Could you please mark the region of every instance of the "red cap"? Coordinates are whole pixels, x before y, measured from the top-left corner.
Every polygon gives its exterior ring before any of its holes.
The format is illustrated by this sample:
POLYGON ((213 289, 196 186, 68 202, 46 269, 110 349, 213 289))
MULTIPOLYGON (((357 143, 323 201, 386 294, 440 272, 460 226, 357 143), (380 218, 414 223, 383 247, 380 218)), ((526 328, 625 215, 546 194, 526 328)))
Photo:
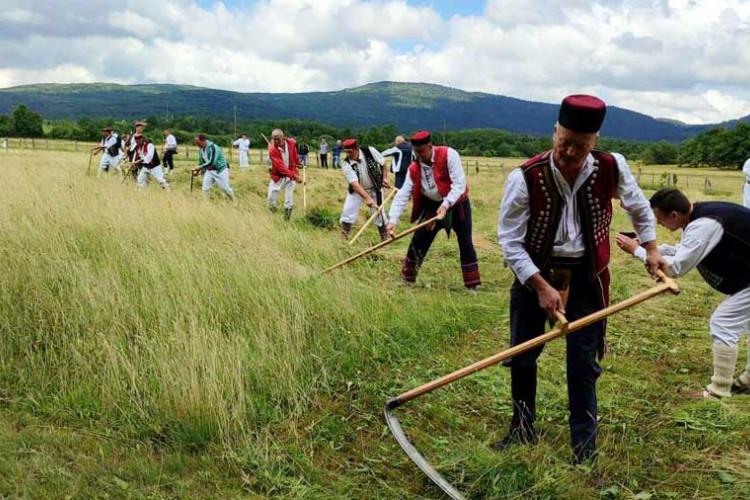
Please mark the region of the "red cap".
POLYGON ((559 112, 558 123, 567 129, 580 133, 595 133, 599 131, 603 123, 606 113, 606 104, 600 99, 594 96, 586 95, 572 95, 565 98, 562 103, 559 112))
POLYGON ((351 138, 350 139, 346 139, 343 143, 343 147, 346 149, 354 149, 358 147, 357 139, 351 138))
POLYGON ((423 145, 432 142, 431 136, 430 132, 426 131, 421 131, 412 135, 411 140, 412 145, 415 146, 423 145))

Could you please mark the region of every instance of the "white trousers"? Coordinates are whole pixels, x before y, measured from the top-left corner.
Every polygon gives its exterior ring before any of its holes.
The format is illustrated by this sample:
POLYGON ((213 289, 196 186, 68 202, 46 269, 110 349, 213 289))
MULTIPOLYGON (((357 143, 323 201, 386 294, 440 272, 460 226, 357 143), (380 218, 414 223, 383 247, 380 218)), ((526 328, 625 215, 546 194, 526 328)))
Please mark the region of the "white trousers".
POLYGON ((285 192, 284 197, 284 208, 293 208, 293 202, 294 190, 296 186, 296 182, 289 178, 285 177, 276 182, 275 183, 272 179, 269 184, 268 191, 267 200, 269 208, 276 208, 279 193, 283 188, 285 192))
POLYGON ((246 168, 249 166, 249 162, 248 151, 240 150, 239 153, 239 164, 241 168, 246 168))
POLYGON ((719 305, 712 315, 710 322, 710 332, 714 342, 718 342, 730 346, 734 346, 738 344, 742 333, 746 333, 750 334, 750 286, 728 297, 723 301, 719 305))
POLYGON ((743 197, 743 203, 745 207, 750 208, 750 179, 746 179, 744 182, 743 197))
POLYGON ((100 162, 100 169, 106 170, 111 167, 117 169, 115 170, 121 171, 119 164, 121 157, 120 153, 116 156, 112 156, 108 153, 104 152, 102 155, 100 162))
POLYGON ((229 168, 225 168, 221 172, 208 170, 205 171, 203 179, 202 191, 207 194, 212 189, 215 184, 229 197, 233 199, 234 195, 233 189, 230 186, 229 179, 229 168))
MULTIPOLYGON (((340 223, 347 223, 354 224, 357 219, 360 206, 363 201, 362 197, 356 193, 347 193, 340 219, 340 223)), ((376 226, 382 226, 382 218, 380 213, 374 220, 376 226)), ((375 189, 370 189, 366 192, 374 199, 377 200, 376 191, 375 189)), ((368 206, 370 214, 374 213, 375 209, 368 206)))
POLYGON ((159 184, 162 188, 167 189, 169 188, 169 184, 164 177, 163 170, 161 166, 157 166, 151 169, 143 167, 140 168, 139 173, 137 179, 138 187, 142 189, 147 186, 147 181, 149 176, 153 177, 159 184))

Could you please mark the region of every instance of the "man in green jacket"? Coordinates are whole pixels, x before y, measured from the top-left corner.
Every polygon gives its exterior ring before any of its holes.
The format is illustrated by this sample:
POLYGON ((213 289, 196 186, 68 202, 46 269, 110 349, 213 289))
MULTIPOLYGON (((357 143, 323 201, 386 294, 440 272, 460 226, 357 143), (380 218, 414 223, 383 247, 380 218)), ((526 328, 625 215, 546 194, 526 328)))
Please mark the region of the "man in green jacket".
POLYGON ((229 183, 229 170, 228 165, 221 148, 213 142, 208 140, 204 134, 198 134, 195 138, 195 142, 199 149, 198 160, 198 166, 192 170, 192 175, 197 176, 199 171, 203 171, 204 175, 202 190, 207 195, 211 190, 214 184, 218 185, 221 190, 231 199, 235 199, 234 193, 229 183))

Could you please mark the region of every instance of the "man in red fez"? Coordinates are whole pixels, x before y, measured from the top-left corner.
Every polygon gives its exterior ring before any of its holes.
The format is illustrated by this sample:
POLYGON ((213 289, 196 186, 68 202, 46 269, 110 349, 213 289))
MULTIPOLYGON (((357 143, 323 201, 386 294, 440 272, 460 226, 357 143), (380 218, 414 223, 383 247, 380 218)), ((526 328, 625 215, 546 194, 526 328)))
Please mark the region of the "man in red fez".
MULTIPOLYGON (((655 245, 655 221, 648 201, 638 186, 623 155, 594 150, 606 112, 605 103, 594 96, 572 95, 563 100, 554 132, 552 149, 533 157, 509 175, 501 205, 498 236, 505 258, 516 278, 511 288, 511 345, 515 346, 542 334, 546 319, 553 321, 555 310, 565 314, 570 322, 607 307, 609 300, 610 227, 612 219, 612 198, 619 198, 648 254, 646 265, 651 273, 667 265, 655 245), (563 303, 559 289, 567 289, 567 303, 563 303)), ((597 409, 596 382, 602 370, 596 360, 604 353, 605 320, 567 336, 567 378, 569 401, 569 420, 574 464, 594 459, 596 450, 597 409)), ((537 358, 542 351, 541 347, 509 360, 514 411, 509 434, 494 447, 501 450, 515 443, 530 444, 536 440, 534 427, 537 378, 537 358)))
POLYGON ((481 283, 478 262, 472 239, 472 221, 467 182, 458 152, 452 148, 444 146, 434 146, 429 132, 418 132, 411 137, 413 151, 417 157, 410 165, 403 186, 396 195, 390 208, 388 231, 392 235, 410 197, 412 201, 411 222, 424 220, 439 216, 439 222, 414 233, 402 269, 402 277, 405 283, 410 284, 415 283, 418 272, 431 245, 438 232, 444 228, 449 235, 451 228, 455 233, 458 241, 463 281, 466 288, 474 292, 481 283))
MULTIPOLYGON (((385 159, 377 149, 370 146, 359 145, 356 139, 347 139, 343 144, 346 157, 341 164, 342 172, 349 183, 348 192, 341 215, 340 222, 344 239, 348 239, 350 231, 357 218, 360 204, 364 201, 372 214, 382 202, 382 189, 390 187, 387 176, 387 171, 385 159)), ((375 220, 375 224, 378 228, 382 241, 388 238, 385 222, 379 213, 375 220)))

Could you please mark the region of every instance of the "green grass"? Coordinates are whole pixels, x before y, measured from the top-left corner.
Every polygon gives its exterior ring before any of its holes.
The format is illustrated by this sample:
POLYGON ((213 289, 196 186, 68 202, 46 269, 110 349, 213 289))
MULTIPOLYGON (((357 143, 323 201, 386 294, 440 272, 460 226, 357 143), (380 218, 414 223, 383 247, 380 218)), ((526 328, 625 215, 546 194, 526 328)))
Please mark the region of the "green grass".
MULTIPOLYGON (((455 239, 438 238, 414 288, 400 287, 397 273, 408 242, 403 240, 356 264, 319 278, 314 273, 379 240, 374 227, 352 249, 327 222, 340 209, 347 191, 340 171, 309 170, 308 214, 317 214, 317 224, 302 216, 300 188, 291 224, 265 210, 266 172, 255 165, 251 172, 231 172, 239 203, 188 192, 187 162, 180 161, 169 194, 152 185, 144 193, 112 176, 86 176, 86 153, 15 150, 0 155, 6 181, 0 218, 0 497, 133 497, 436 498, 440 494, 398 448, 381 415, 386 399, 508 346, 508 289, 512 279, 494 239, 504 176, 483 170, 470 173, 476 242, 484 284, 477 298, 463 292, 455 239)), ((678 297, 659 297, 611 319, 608 352, 599 386, 601 458, 593 469, 570 467, 563 343, 550 344, 541 358, 539 401, 540 446, 498 454, 488 446, 503 435, 511 412, 507 369, 493 368, 414 401, 397 410, 406 430, 426 457, 471 498, 745 498, 750 485, 750 397, 737 397, 721 403, 689 400, 683 392, 706 384, 711 373, 707 321, 720 298, 695 274, 680 281, 685 291, 678 297)), ((651 285, 637 261, 614 253, 612 299, 621 300, 651 285)), ((612 230, 627 229, 626 216, 618 209, 612 230)), ((660 231, 661 239, 673 242, 678 236, 660 231)), ((692 189, 695 200, 709 197, 692 189)))

